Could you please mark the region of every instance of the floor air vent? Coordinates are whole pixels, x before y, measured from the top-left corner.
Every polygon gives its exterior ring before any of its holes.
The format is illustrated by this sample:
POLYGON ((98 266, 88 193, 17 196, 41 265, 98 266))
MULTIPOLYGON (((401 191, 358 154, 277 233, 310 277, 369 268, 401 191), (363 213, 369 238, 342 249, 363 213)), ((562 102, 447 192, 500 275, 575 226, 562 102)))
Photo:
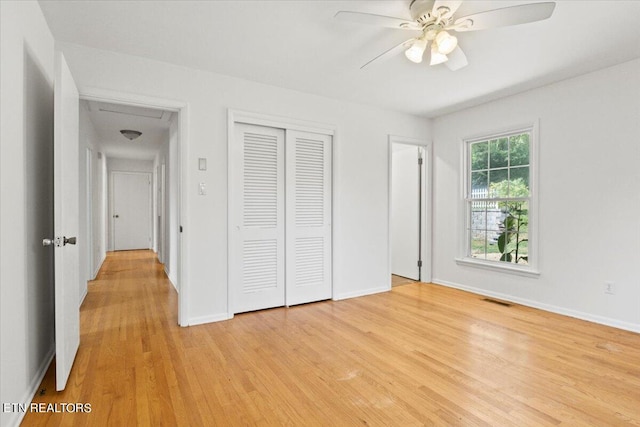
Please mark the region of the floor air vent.
POLYGON ((507 307, 511 307, 512 305, 510 303, 494 299, 488 298, 483 298, 483 301, 489 302, 495 304, 507 307))

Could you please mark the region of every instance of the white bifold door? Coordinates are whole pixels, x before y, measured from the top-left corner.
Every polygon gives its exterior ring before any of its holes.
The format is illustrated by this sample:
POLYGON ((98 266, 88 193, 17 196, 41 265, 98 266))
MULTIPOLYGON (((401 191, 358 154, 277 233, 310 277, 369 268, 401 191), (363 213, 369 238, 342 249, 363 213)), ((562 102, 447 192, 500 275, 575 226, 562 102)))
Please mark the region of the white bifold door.
POLYGON ((231 147, 230 202, 229 280, 232 311, 237 313, 286 305, 306 303, 331 298, 331 136, 313 133, 236 123, 234 141, 231 147))

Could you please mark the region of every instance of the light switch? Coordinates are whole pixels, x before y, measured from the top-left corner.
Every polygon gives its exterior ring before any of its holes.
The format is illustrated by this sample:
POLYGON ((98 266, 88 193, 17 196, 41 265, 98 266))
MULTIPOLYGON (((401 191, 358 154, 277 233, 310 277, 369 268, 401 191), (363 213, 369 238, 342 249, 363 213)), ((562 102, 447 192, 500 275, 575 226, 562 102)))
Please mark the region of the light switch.
POLYGON ((206 185, 204 182, 200 182, 199 184, 198 193, 200 195, 206 195, 206 185))
POLYGON ((198 169, 202 171, 206 171, 207 167, 207 162, 206 158, 199 158, 198 161, 198 169))

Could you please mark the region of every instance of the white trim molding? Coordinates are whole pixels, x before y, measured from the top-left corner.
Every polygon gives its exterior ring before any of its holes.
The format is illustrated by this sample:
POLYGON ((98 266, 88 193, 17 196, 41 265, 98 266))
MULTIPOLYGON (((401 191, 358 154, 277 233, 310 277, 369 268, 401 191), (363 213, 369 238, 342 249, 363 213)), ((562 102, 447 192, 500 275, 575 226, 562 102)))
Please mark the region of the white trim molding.
POLYGON ((538 154, 540 142, 539 137, 539 119, 534 119, 526 123, 476 134, 468 137, 462 138, 460 142, 461 157, 460 190, 458 217, 458 257, 454 258, 458 265, 463 265, 536 278, 540 276, 539 263, 539 253, 538 202, 539 198, 538 189, 538 154), (523 132, 530 132, 529 149, 529 195, 528 200, 529 206, 528 241, 528 250, 529 260, 528 264, 516 264, 505 262, 472 258, 469 253, 470 228, 467 196, 470 191, 468 185, 470 170, 470 164, 469 147, 471 143, 490 140, 523 132))
POLYGON ((387 292, 391 290, 391 284, 381 287, 371 288, 334 295, 333 300, 337 301, 371 295, 379 293, 387 292))
POLYGON ((210 323, 224 321, 233 318, 233 314, 225 313, 215 314, 211 315, 195 317, 189 319, 187 326, 193 326, 210 323))
POLYGON ((391 285, 392 265, 392 228, 391 224, 392 210, 392 176, 393 144, 413 145, 424 150, 424 182, 422 206, 423 217, 422 232, 422 248, 421 252, 422 264, 422 269, 421 282, 430 282, 432 275, 432 260, 433 256, 432 251, 433 229, 432 231, 433 211, 433 144, 426 141, 414 138, 399 136, 390 134, 388 137, 388 183, 387 196, 388 218, 387 222, 388 232, 388 237, 387 241, 388 247, 388 275, 391 285))
POLYGON ((184 231, 179 233, 178 246, 178 253, 176 281, 175 287, 180 289, 178 300, 178 324, 182 326, 188 326, 189 312, 190 308, 189 301, 189 290, 188 269, 183 268, 185 261, 189 259, 189 250, 188 239, 190 231, 187 210, 187 198, 184 190, 188 163, 189 131, 189 103, 182 101, 147 96, 145 95, 104 89, 93 87, 82 87, 79 91, 80 99, 94 101, 150 108, 157 108, 178 113, 178 175, 177 190, 178 222, 184 231))
POLYGON ((278 128, 288 130, 295 130, 333 136, 335 133, 336 126, 329 124, 325 124, 312 121, 296 119, 286 117, 229 109, 228 112, 228 121, 230 125, 234 123, 243 123, 278 128))
POLYGON ((640 324, 622 321, 603 316, 596 315, 580 311, 518 297, 498 292, 489 291, 471 286, 464 285, 449 281, 434 278, 431 283, 468 292, 481 296, 494 298, 553 313, 595 323, 602 325, 633 332, 640 333, 640 324))

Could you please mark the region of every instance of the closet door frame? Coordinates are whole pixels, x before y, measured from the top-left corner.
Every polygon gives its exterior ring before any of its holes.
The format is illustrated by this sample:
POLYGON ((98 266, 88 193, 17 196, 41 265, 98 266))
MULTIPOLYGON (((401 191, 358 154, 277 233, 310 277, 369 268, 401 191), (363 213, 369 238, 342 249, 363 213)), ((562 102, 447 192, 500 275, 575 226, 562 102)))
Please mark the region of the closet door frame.
MULTIPOLYGON (((228 183, 227 188, 228 192, 227 199, 227 318, 232 319, 234 314, 232 283, 229 279, 231 266, 231 245, 234 207, 241 192, 232 178, 235 172, 234 167, 233 148, 235 143, 236 123, 240 123, 284 129, 285 131, 292 130, 327 135, 332 138, 331 163, 331 182, 335 183, 336 145, 337 141, 335 125, 311 121, 244 111, 232 109, 228 109, 227 132, 228 145, 227 163, 228 167, 227 174, 228 183)), ((332 183, 331 196, 332 216, 336 210, 334 185, 332 183)), ((335 225, 332 220, 331 241, 334 241, 335 225)), ((331 254, 331 265, 334 265, 334 257, 332 249, 331 254)), ((334 284, 332 268, 331 283, 334 284)), ((332 298, 335 292, 332 285, 332 298)))

